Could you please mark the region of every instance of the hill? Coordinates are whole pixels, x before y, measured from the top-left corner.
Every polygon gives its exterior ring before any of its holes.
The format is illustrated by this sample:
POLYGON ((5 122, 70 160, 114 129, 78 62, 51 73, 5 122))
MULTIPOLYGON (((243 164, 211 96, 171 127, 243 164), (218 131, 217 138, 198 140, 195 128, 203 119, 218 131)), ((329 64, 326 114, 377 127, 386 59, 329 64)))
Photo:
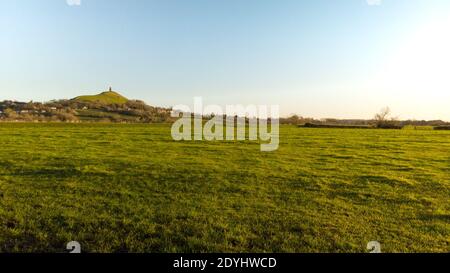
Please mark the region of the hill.
POLYGON ((104 104, 124 104, 128 102, 129 100, 125 97, 118 93, 114 91, 110 90, 110 91, 103 92, 99 94, 95 95, 93 95, 79 96, 73 99, 71 100, 73 101, 88 102, 98 102, 104 104))
POLYGON ((67 100, 54 100, 43 103, 29 101, 31 102, 6 101, 0 102, 0 121, 10 122, 12 121, 33 122, 109 122, 132 123, 154 123, 167 122, 171 120, 170 114, 172 109, 147 105, 144 101, 136 100, 130 100, 110 88, 110 90, 97 95, 79 96, 75 98, 67 100))

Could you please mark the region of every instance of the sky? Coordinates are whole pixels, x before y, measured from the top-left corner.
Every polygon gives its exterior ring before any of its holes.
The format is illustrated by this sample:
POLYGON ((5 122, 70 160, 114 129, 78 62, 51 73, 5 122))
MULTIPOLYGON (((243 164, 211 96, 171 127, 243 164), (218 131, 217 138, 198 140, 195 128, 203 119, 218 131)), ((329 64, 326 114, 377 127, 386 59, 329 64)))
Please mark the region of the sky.
POLYGON ((233 105, 279 105, 282 117, 292 114, 318 118, 370 118, 383 107, 389 106, 395 116, 404 119, 450 119, 450 1, 444 0, 183 0, 0 0, 0 100, 43 101, 72 98, 84 94, 94 94, 112 87, 128 98, 139 99, 156 106, 192 105, 195 97, 202 96, 204 104, 233 105))

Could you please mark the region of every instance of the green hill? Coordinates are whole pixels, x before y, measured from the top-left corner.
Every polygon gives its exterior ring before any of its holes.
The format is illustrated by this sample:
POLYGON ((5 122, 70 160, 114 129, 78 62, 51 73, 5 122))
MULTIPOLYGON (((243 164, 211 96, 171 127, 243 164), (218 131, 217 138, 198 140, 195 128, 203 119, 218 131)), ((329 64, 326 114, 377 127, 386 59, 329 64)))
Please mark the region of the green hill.
POLYGON ((72 100, 76 101, 93 102, 97 102, 107 104, 123 104, 129 101, 128 100, 127 98, 114 91, 107 91, 101 93, 97 95, 94 95, 80 96, 73 99, 72 100))

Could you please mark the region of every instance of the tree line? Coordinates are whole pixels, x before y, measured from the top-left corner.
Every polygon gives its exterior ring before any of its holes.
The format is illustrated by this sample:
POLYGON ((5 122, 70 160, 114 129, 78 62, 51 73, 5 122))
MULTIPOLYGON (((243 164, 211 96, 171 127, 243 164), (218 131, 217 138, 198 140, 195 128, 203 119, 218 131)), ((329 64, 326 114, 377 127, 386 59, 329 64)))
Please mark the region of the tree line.
POLYGON ((392 113, 389 107, 385 107, 375 114, 372 119, 336 119, 332 118, 320 119, 309 118, 296 115, 293 115, 289 117, 280 119, 280 124, 303 125, 310 125, 310 127, 314 127, 314 125, 327 126, 367 127, 391 129, 399 129, 408 126, 428 126, 440 128, 447 128, 450 124, 449 122, 438 120, 400 120, 399 118, 392 116, 392 113))
POLYGON ((30 102, 4 101, 0 102, 0 121, 7 121, 38 122, 74 122, 91 121, 114 122, 141 123, 164 122, 169 122, 171 119, 170 115, 171 109, 150 106, 139 100, 131 100, 122 104, 108 104, 96 101, 96 102, 69 100, 56 100, 44 103, 38 102, 30 102))

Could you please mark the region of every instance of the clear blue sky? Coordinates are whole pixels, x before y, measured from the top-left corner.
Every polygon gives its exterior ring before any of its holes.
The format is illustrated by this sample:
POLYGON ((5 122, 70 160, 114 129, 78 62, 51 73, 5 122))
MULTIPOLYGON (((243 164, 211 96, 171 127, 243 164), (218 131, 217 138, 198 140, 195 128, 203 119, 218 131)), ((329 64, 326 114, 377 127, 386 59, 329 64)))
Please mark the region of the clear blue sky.
POLYGON ((400 118, 433 119, 450 119, 450 84, 448 79, 450 56, 447 45, 450 45, 450 0, 384 0, 378 5, 369 5, 367 0, 113 0, 81 0, 81 5, 68 5, 65 0, 0 0, 0 100, 8 99, 44 101, 56 98, 69 98, 82 94, 96 93, 111 86, 129 98, 142 99, 151 105, 170 106, 180 104, 192 105, 194 96, 202 96, 207 104, 279 104, 283 116, 292 113, 313 117, 369 118, 382 107, 389 105, 400 118))

